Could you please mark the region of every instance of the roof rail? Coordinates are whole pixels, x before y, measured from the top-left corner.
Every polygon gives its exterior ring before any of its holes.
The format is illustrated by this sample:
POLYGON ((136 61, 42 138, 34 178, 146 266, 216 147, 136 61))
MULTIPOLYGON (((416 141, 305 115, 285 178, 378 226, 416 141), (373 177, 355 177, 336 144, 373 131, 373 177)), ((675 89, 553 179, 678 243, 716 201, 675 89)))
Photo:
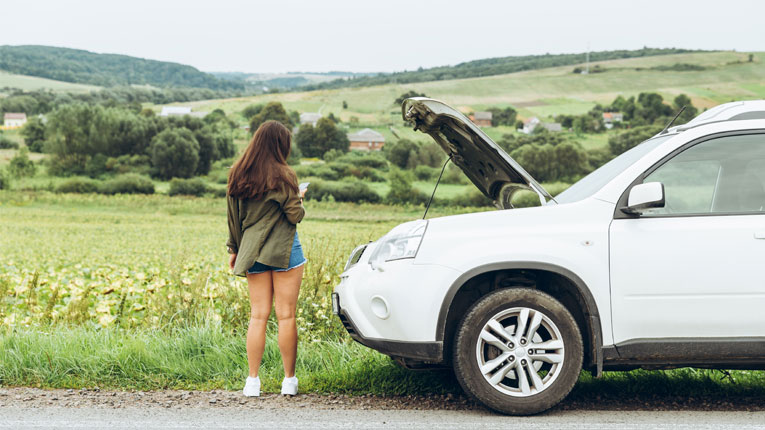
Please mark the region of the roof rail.
POLYGON ((684 131, 695 127, 712 123, 740 120, 765 119, 765 100, 753 100, 749 101, 739 101, 722 104, 703 112, 687 123, 673 127, 668 131, 673 132, 684 131))

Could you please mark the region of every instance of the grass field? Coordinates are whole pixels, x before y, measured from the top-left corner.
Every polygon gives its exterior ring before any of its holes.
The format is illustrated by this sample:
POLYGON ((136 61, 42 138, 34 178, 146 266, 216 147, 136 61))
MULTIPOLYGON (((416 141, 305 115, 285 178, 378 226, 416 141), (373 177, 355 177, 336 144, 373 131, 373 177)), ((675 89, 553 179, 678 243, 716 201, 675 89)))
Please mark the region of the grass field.
MULTIPOLYGON (((60 195, 42 192, 28 193, 1 191, 0 196, 0 381, 1 386, 90 387, 148 390, 170 388, 197 389, 239 389, 246 374, 244 330, 248 316, 245 282, 228 274, 224 248, 226 229, 223 199, 137 196, 60 195)), ((409 371, 395 365, 389 358, 352 342, 330 311, 328 295, 337 281, 346 257, 355 244, 379 237, 396 224, 419 217, 421 208, 306 202, 308 215, 298 228, 309 260, 299 302, 298 321, 301 339, 297 371, 303 392, 365 394, 402 394, 461 393, 458 385, 449 371, 409 371)), ((684 369, 666 372, 612 372, 597 381, 584 372, 572 396, 578 398, 638 396, 687 395, 727 398, 765 395, 765 372, 733 371, 734 382, 712 371, 684 369)), ((266 392, 276 391, 281 377, 281 365, 272 322, 261 372, 266 392)), ((461 212, 455 209, 432 208, 433 217, 461 212)))
POLYGON ((392 103, 403 92, 414 90, 442 100, 466 112, 483 109, 492 106, 515 106, 523 117, 537 116, 544 117, 560 114, 576 114, 586 112, 596 103, 609 103, 619 94, 629 96, 644 91, 655 91, 669 98, 681 93, 689 94, 695 106, 704 108, 735 99, 765 98, 765 66, 763 53, 754 53, 753 62, 748 63, 748 53, 725 52, 682 54, 596 62, 607 72, 587 75, 572 74, 573 66, 568 66, 486 77, 410 84, 393 84, 371 87, 261 95, 253 97, 183 103, 199 110, 222 109, 228 113, 235 113, 251 103, 263 103, 274 100, 282 102, 287 109, 308 112, 334 113, 346 121, 355 115, 363 125, 379 126, 382 130, 388 126, 401 127, 400 109, 392 103), (679 64, 701 65, 708 69, 701 71, 651 71, 651 67, 679 64), (348 109, 342 109, 342 101, 347 101, 348 109))
POLYGON ((92 85, 80 84, 66 82, 31 76, 13 74, 0 71, 0 88, 7 87, 21 89, 26 91, 30 91, 43 89, 57 91, 80 92, 87 92, 100 89, 101 87, 92 85))

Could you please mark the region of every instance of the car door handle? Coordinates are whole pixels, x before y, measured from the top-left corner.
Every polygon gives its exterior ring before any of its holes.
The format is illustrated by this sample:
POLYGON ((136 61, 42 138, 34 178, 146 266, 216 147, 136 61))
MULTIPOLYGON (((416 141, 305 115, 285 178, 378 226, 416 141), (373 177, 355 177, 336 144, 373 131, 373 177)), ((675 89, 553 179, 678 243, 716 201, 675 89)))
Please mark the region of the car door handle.
POLYGON ((754 238, 757 239, 761 239, 765 240, 765 230, 761 231, 756 231, 754 234, 754 238))

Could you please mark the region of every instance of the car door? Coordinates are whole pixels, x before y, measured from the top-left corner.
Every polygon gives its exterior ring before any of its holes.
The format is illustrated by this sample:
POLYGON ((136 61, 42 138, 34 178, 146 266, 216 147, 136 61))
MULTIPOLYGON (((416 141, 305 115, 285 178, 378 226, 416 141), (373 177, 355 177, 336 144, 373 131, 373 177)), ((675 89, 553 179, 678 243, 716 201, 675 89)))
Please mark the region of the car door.
POLYGON ((615 343, 683 341, 704 338, 722 340, 747 337, 765 336, 765 225, 765 133, 719 135, 690 143, 672 154, 647 171, 634 183, 661 182, 665 190, 665 207, 648 210, 637 217, 617 212, 610 228, 610 268, 613 332, 615 343))

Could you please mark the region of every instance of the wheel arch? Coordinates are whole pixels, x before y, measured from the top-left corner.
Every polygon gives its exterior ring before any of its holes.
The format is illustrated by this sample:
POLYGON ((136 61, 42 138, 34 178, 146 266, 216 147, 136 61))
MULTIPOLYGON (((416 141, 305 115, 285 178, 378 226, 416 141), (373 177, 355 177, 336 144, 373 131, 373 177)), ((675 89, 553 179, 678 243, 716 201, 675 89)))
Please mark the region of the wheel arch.
POLYGON ((463 313, 487 292, 502 288, 524 287, 537 289, 548 293, 562 302, 573 315, 582 333, 585 349, 584 364, 597 376, 601 375, 603 366, 602 343, 602 330, 599 313, 594 297, 582 279, 573 272, 563 267, 552 264, 539 262, 500 262, 479 266, 467 271, 452 283, 442 303, 436 328, 435 339, 444 343, 444 358, 448 360, 452 346, 453 336, 463 313))

